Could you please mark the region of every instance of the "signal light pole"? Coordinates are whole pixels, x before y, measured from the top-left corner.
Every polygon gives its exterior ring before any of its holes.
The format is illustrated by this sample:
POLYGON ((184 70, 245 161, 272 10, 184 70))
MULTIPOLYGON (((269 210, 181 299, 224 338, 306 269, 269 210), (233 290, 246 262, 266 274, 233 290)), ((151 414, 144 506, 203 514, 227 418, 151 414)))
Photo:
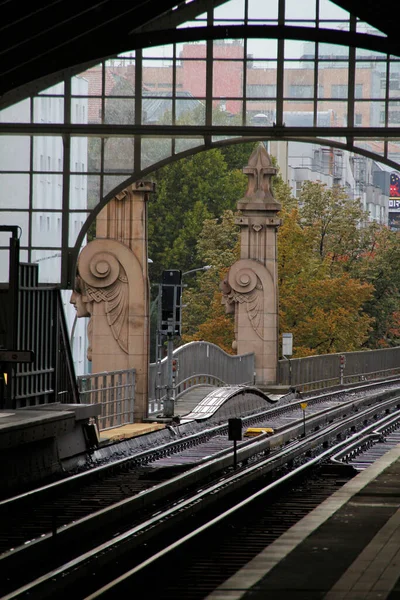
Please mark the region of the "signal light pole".
POLYGON ((161 363, 162 358, 161 354, 163 343, 163 338, 167 337, 167 381, 165 386, 166 394, 164 399, 163 414, 163 418, 170 418, 174 417, 175 399, 175 385, 178 368, 178 361, 173 358, 174 342, 174 336, 181 336, 181 301, 183 284, 182 283, 182 277, 189 274, 200 271, 205 271, 211 268, 210 264, 202 267, 190 270, 183 273, 179 270, 170 269, 162 272, 162 282, 159 286, 158 303, 157 332, 157 374, 158 382, 157 387, 158 399, 161 400, 161 390, 163 389, 161 363))

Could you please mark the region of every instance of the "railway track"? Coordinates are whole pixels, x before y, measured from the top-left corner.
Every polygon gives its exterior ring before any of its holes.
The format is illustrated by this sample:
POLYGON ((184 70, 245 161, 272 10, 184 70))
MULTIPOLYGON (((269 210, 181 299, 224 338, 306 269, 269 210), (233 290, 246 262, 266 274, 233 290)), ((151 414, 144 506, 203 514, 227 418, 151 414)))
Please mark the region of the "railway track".
MULTIPOLYGON (((227 436, 227 423, 179 439, 148 451, 101 466, 61 481, 0 502, 0 517, 4 523, 0 536, 0 556, 11 548, 16 548, 49 534, 53 535, 69 524, 134 496, 138 496, 156 485, 171 479, 179 472, 204 463, 213 458, 230 456, 233 447, 227 436)), ((308 399, 306 423, 309 430, 321 427, 326 422, 341 419, 350 412, 358 411, 363 407, 381 403, 381 399, 397 395, 396 386, 377 392, 376 386, 370 386, 368 395, 364 388, 321 395, 308 399)), ((264 450, 272 450, 301 435, 300 429, 303 425, 303 414, 298 401, 243 418, 243 427, 268 425, 274 428, 277 435, 267 441, 264 450)), ((254 447, 254 440, 243 440, 238 448, 254 447)), ((229 468, 229 460, 221 464, 221 468, 229 468)), ((216 464, 215 472, 220 468, 216 464)), ((151 501, 157 501, 156 495, 151 501)), ((203 473, 198 473, 199 479, 203 473)))
MULTIPOLYGON (((31 565, 33 574, 41 573, 36 560, 31 561, 36 555, 48 570, 53 566, 49 550, 59 564, 70 561, 70 574, 82 571, 82 562, 92 564, 93 546, 100 542, 100 553, 109 560, 116 546, 133 548, 139 544, 143 548, 144 540, 150 549, 154 532, 160 529, 160 523, 179 523, 180 530, 187 521, 187 511, 194 516, 202 508, 217 504, 211 500, 224 498, 233 488, 245 496, 251 492, 255 481, 261 477, 269 476, 278 470, 284 470, 321 450, 328 440, 348 435, 369 420, 375 422, 378 412, 385 414, 397 409, 399 400, 392 389, 388 394, 392 398, 385 400, 374 398, 355 399, 356 394, 353 389, 351 402, 334 402, 335 406, 316 411, 308 419, 307 439, 299 440, 302 436, 302 423, 295 419, 273 438, 265 438, 245 444, 239 449, 240 470, 232 475, 232 457, 222 450, 219 457, 171 479, 168 484, 158 483, 149 490, 96 513, 56 530, 53 535, 45 534, 15 550, 3 553, 0 567, 4 567, 8 577, 7 585, 10 598, 14 597, 45 598, 45 593, 40 584, 38 592, 28 584, 28 588, 15 594, 10 590, 15 589, 15 576, 21 561, 31 565), (101 543, 99 533, 110 536, 109 526, 112 521, 114 527, 113 540, 101 543), (80 559, 74 559, 76 538, 80 539, 80 559), (132 513, 137 517, 138 507, 142 511, 138 522, 132 527, 132 513), (165 485, 180 491, 174 499, 170 488, 168 498, 165 485), (212 471, 222 480, 218 484, 210 478, 212 471), (168 500, 170 507, 168 517, 162 507, 168 500), (204 488, 208 485, 208 490, 198 491, 200 479, 204 488), (122 521, 124 521, 125 531, 120 533, 122 521), (189 479, 197 490, 190 489, 189 479), (149 519, 148 507, 154 512, 149 519), (157 496, 162 499, 157 506, 157 496), (186 493, 182 500, 182 488, 186 493), (263 456, 268 451, 268 457, 263 456)), ((65 588, 66 577, 65 573, 60 577, 65 588)), ((157 543, 162 542, 164 534, 158 536, 157 543)), ((53 573, 50 578, 54 582, 58 577, 53 573)), ((99 484, 97 489, 102 490, 104 484, 99 484)), ((314 404, 322 404, 321 398, 314 404)), ((23 502, 21 497, 14 502, 23 502)), ((61 597, 59 588, 56 597, 61 597)), ((20 575, 17 583, 22 583, 20 575)), ((284 418, 288 421, 288 412, 284 418)), ((68 597, 80 597, 73 594, 68 597)), ((55 567, 54 573, 60 570, 55 567)))
MULTIPOLYGON (((353 440, 336 452, 334 447, 277 480, 191 533, 181 538, 146 560, 133 567, 127 561, 119 566, 119 573, 115 579, 94 591, 87 588, 82 588, 82 599, 87 600, 107 600, 117 597, 123 597, 134 589, 143 589, 153 572, 174 573, 174 565, 179 565, 178 576, 153 580, 147 597, 151 600, 215 600, 226 595, 215 590, 258 555, 290 528, 361 470, 398 444, 400 413, 393 418, 384 417, 375 427, 371 426, 353 436, 353 440), (356 461, 354 455, 354 448, 358 448, 356 461), (356 465, 349 468, 348 462, 356 465)), ((233 590, 236 584, 232 583, 227 586, 233 590)))

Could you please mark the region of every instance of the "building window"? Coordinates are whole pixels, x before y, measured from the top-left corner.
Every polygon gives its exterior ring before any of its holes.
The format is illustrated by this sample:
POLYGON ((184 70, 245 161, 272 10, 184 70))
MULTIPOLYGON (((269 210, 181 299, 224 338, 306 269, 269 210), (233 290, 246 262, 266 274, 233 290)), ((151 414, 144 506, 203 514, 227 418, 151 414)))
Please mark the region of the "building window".
POLYGON ((331 88, 331 97, 334 98, 347 98, 348 96, 348 86, 346 85, 332 85, 331 88))
POLYGON ((355 116, 355 125, 362 125, 362 114, 358 113, 356 113, 355 116))
POLYGON ((42 173, 40 175, 40 181, 43 182, 44 180, 44 176, 43 171, 45 170, 44 155, 41 154, 40 157, 40 163, 39 168, 42 173))
POLYGON ((400 111, 390 111, 389 113, 389 117, 388 119, 389 123, 394 124, 399 124, 400 122, 400 111))
POLYGON ((312 98, 314 94, 313 93, 313 86, 309 85, 290 85, 289 88, 289 97, 296 98, 312 98))
POLYGON ((355 98, 362 98, 363 96, 363 84, 356 84, 355 87, 355 98))
POLYGON ((258 98, 271 97, 276 97, 276 85, 262 84, 248 84, 246 87, 246 93, 247 97, 254 97, 258 98))

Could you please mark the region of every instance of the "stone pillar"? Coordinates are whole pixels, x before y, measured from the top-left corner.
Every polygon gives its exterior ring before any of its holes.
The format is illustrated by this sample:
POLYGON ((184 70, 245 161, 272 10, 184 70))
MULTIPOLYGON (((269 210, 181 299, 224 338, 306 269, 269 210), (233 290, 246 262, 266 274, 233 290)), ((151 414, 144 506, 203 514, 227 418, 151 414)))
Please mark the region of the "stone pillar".
POLYGON ((89 344, 88 358, 92 361, 92 373, 135 368, 136 372, 135 413, 135 422, 141 422, 148 414, 149 325, 149 290, 147 244, 147 209, 146 204, 150 192, 154 191, 154 183, 139 181, 117 195, 107 204, 97 217, 96 230, 96 239, 88 243, 79 256, 78 265, 79 283, 88 314, 91 318, 88 326, 89 344))
POLYGON ((264 146, 261 142, 250 157, 248 166, 243 169, 249 180, 245 197, 238 202, 237 207, 241 212, 236 222, 241 227, 241 258, 231 267, 226 279, 221 285, 227 310, 234 308, 235 318, 235 338, 234 346, 239 354, 255 352, 256 384, 267 385, 277 384, 278 352, 278 292, 277 269, 277 230, 282 221, 276 216, 282 206, 274 199, 271 187, 271 177, 277 173, 264 146))

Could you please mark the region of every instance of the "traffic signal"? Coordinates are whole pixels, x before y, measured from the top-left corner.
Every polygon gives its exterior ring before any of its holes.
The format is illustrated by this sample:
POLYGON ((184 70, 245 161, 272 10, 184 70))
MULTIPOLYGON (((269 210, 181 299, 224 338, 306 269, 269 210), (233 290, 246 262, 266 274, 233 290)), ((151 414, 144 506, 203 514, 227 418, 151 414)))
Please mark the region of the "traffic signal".
POLYGON ((163 333, 168 333, 168 321, 172 320, 173 326, 173 335, 180 335, 181 329, 181 292, 182 288, 181 284, 182 278, 182 272, 179 270, 166 270, 162 272, 162 288, 161 292, 162 324, 161 328, 163 333))
POLYGON ((240 418, 229 418, 228 421, 228 440, 237 441, 243 440, 242 439, 242 419, 240 418))
POLYGON ((177 359, 173 359, 172 362, 172 372, 175 373, 177 372, 179 367, 178 362, 178 360, 177 359))

